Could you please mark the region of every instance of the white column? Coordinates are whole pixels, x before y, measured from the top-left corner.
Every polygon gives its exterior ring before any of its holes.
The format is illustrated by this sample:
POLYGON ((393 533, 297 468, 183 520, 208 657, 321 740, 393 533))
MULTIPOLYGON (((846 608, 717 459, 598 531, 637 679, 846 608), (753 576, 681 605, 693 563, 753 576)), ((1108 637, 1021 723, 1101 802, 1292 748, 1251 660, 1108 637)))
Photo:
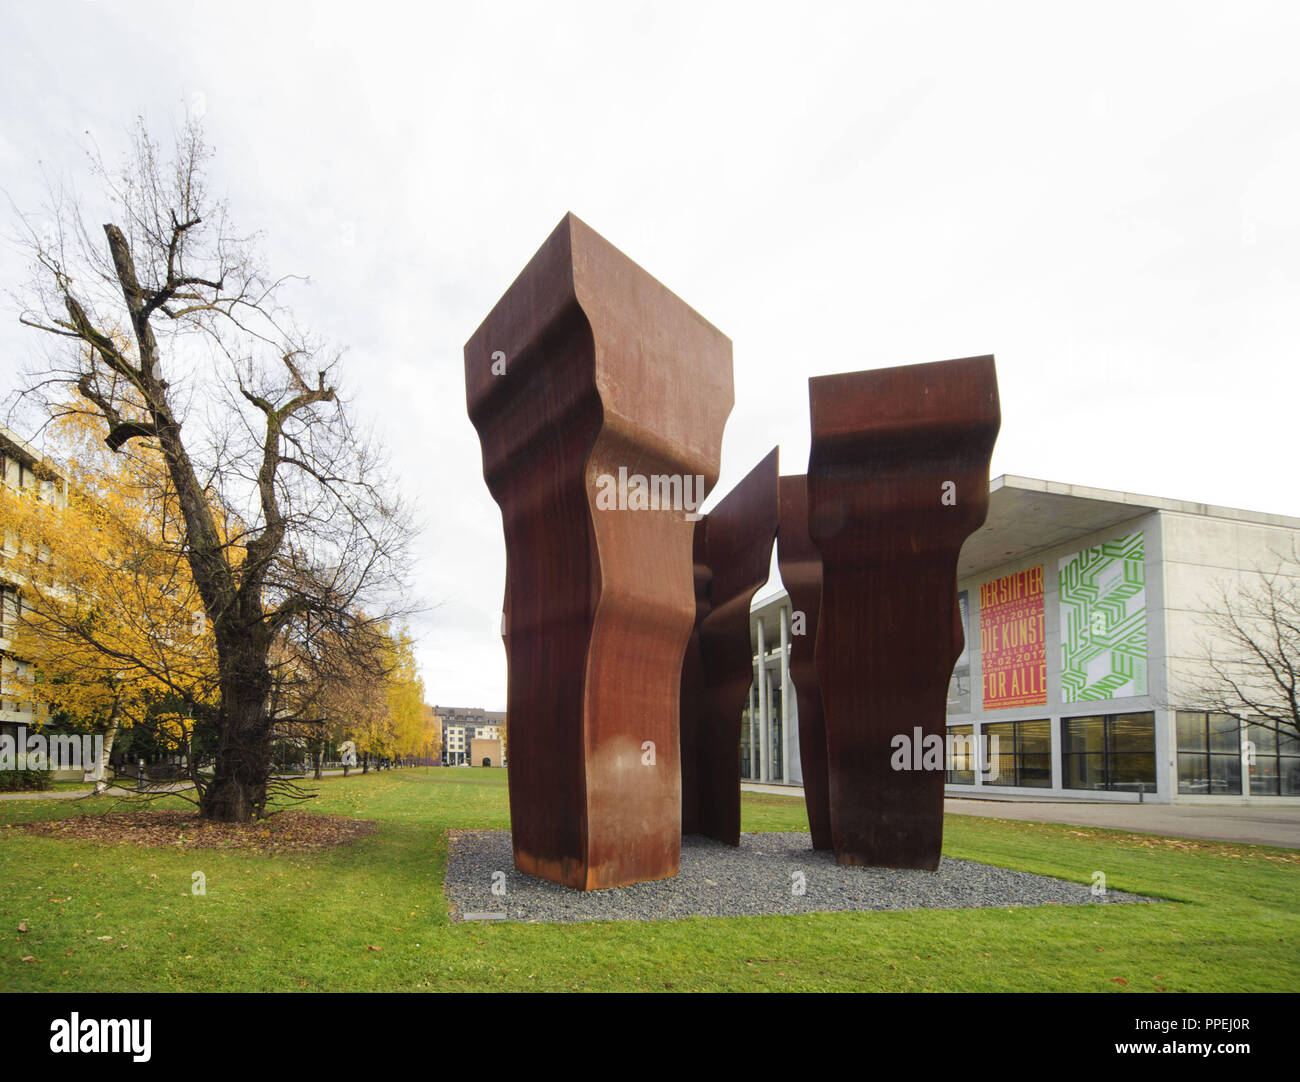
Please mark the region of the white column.
POLYGON ((757 626, 758 665, 759 711, 759 781, 769 781, 769 757, 768 753, 770 701, 767 692, 767 674, 765 661, 766 647, 764 623, 760 617, 757 626))
POLYGON ((780 658, 782 742, 782 781, 788 781, 790 777, 789 765, 790 761, 790 697, 792 691, 789 668, 789 609, 783 605, 780 610, 780 658))

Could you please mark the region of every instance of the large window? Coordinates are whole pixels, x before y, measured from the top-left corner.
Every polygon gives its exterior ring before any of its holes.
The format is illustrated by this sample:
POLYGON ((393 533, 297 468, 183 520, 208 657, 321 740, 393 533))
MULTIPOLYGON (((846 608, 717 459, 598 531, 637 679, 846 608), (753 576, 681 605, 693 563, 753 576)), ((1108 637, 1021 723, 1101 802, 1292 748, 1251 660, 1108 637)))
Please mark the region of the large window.
POLYGON ((974 746, 973 725, 948 726, 946 746, 946 766, 945 781, 949 784, 973 785, 975 781, 974 773, 976 768, 977 755, 974 746))
POLYGON ((8 639, 14 636, 21 611, 21 605, 20 596, 13 587, 0 587, 0 639, 8 639))
POLYGON ((982 728, 989 758, 997 767, 996 777, 991 774, 984 780, 990 785, 1028 787, 1051 787, 1051 740, 1049 719, 984 724, 982 728), (995 756, 993 741, 995 737, 997 741, 995 756))
POLYGON ((1250 768, 1250 795, 1263 795, 1300 796, 1300 741, 1296 736, 1252 722, 1247 728, 1247 738, 1253 745, 1254 761, 1250 768))
POLYGON ((1109 791, 1155 791, 1156 785, 1154 713, 1146 713, 1088 716, 1062 719, 1062 750, 1063 784, 1064 788, 1109 791))
POLYGON ((1238 719, 1226 714, 1180 711, 1177 715, 1178 773, 1178 790, 1179 794, 1230 795, 1242 793, 1241 752, 1238 719))

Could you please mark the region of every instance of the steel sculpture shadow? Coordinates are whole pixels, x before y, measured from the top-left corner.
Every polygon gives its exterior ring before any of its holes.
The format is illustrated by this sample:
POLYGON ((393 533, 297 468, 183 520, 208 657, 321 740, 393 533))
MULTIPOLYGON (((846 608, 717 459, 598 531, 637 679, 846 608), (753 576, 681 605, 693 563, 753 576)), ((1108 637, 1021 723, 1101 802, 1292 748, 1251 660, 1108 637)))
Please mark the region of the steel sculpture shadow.
POLYGON ((984 522, 988 505, 989 463, 1000 420, 994 359, 983 357, 821 377, 810 379, 811 445, 807 484, 810 535, 822 558, 823 588, 815 657, 826 728, 830 829, 838 863, 935 870, 938 866, 942 841, 944 766, 926 770, 919 754, 901 759, 897 737, 944 740, 947 685, 962 642, 956 618, 956 566, 963 541, 984 522))
POLYGON ((833 849, 830 820, 826 734, 815 655, 822 591, 822 559, 808 531, 807 475, 781 475, 779 496, 778 567, 794 613, 803 615, 803 634, 790 634, 790 677, 795 686, 798 716, 799 747, 804 791, 813 849, 833 849))
POLYGON ((769 578, 772 546, 778 527, 778 450, 774 447, 696 527, 695 578, 697 592, 696 629, 682 669, 682 743, 683 833, 698 833, 738 847, 740 839, 740 741, 743 710, 755 675, 749 609, 754 595, 769 578))
POLYGON ((707 321, 577 218, 566 216, 464 347, 468 413, 480 437, 485 480, 502 513, 507 559, 503 637, 508 657, 509 787, 515 864, 525 872, 587 891, 676 875, 682 834, 678 712, 682 658, 695 615, 692 569, 693 513, 718 478, 723 429, 733 403, 731 342, 707 321))

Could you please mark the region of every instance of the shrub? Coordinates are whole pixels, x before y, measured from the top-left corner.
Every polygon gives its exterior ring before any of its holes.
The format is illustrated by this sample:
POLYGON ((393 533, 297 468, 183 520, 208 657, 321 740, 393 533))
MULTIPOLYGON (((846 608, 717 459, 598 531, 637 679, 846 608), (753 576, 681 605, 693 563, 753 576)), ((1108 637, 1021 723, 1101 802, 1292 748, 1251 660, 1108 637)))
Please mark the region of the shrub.
POLYGON ((0 792, 29 791, 51 790, 53 784, 51 772, 44 770, 17 769, 0 771, 0 792))

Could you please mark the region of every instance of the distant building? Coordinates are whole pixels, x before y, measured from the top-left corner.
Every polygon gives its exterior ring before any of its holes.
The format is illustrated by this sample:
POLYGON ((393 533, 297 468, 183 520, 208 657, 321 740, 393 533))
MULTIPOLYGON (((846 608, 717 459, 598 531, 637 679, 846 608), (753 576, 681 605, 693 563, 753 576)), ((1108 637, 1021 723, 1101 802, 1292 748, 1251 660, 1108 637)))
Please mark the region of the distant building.
POLYGON ((506 737, 506 712, 485 711, 481 708, 465 708, 443 707, 435 705, 432 710, 441 727, 443 743, 442 764, 452 766, 470 763, 472 742, 476 739, 495 740, 501 744, 501 762, 504 762, 504 752, 506 737))
MULTIPOLYGON (((11 640, 21 613, 23 582, 14 565, 22 540, 0 525, 0 730, 14 737, 20 725, 28 728, 45 718, 39 705, 23 697, 16 677, 29 671, 29 663, 14 654, 11 640)), ((10 488, 38 491, 41 499, 57 506, 67 506, 67 482, 57 467, 9 429, 0 425, 0 483, 10 488)))
POLYGON ((502 745, 499 739, 476 737, 471 740, 470 760, 471 766, 482 767, 499 767, 503 765, 502 752, 502 745))

